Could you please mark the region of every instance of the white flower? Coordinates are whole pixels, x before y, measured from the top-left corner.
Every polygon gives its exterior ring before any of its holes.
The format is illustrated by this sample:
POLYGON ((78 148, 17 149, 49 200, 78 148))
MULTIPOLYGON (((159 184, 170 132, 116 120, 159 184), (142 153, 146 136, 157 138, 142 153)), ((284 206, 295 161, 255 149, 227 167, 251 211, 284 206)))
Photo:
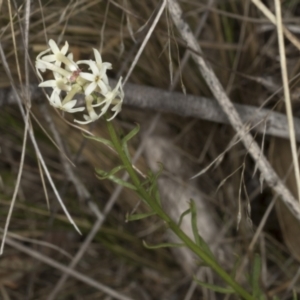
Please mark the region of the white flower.
POLYGON ((96 63, 99 69, 104 67, 104 68, 108 69, 112 69, 112 64, 107 62, 102 62, 102 58, 98 50, 94 48, 93 49, 94 54, 96 62, 96 63))
POLYGON ((95 58, 95 61, 90 60, 86 60, 78 61, 77 64, 87 64, 92 71, 93 74, 88 73, 84 72, 81 72, 80 76, 86 80, 92 82, 86 87, 86 91, 85 93, 86 95, 90 95, 95 90, 105 95, 106 93, 109 89, 109 85, 108 78, 106 74, 107 69, 112 69, 112 64, 107 62, 102 62, 102 59, 100 54, 98 50, 94 48, 93 49, 94 54, 95 58))
POLYGON ((87 110, 89 114, 90 115, 83 115, 85 121, 80 121, 75 119, 74 122, 81 124, 87 124, 95 121, 101 117, 97 115, 93 107, 92 103, 94 100, 93 96, 89 95, 88 95, 85 97, 87 110))
POLYGON ((67 83, 65 79, 61 78, 60 79, 52 80, 48 80, 43 82, 39 84, 39 87, 51 87, 57 91, 62 91, 60 90, 66 91, 70 91, 72 87, 66 84, 67 83))
POLYGON ((95 61, 90 60, 89 63, 90 68, 92 72, 92 74, 86 72, 82 72, 80 73, 80 77, 90 82, 92 82, 86 86, 85 91, 85 95, 90 95, 93 91, 98 91, 105 95, 108 91, 109 90, 109 86, 108 79, 106 74, 107 66, 103 65, 100 69, 98 66, 95 61))
POLYGON ((42 82, 43 80, 43 78, 41 74, 40 75, 40 71, 43 72, 45 72, 47 68, 46 67, 44 63, 38 58, 40 56, 38 56, 36 61, 35 64, 36 69, 38 76, 41 80, 42 82))
POLYGON ((68 92, 71 90, 71 87, 68 80, 64 77, 62 77, 59 73, 55 72, 53 72, 55 79, 53 80, 48 80, 40 83, 39 86, 40 87, 51 87, 57 91, 58 92, 60 92, 62 90, 68 92))
MULTIPOLYGON (((102 62, 102 59, 100 54, 98 50, 94 48, 93 49, 94 54, 95 58, 95 61, 98 68, 99 69, 101 69, 103 67, 107 69, 112 69, 112 64, 107 62, 102 62)), ((82 61, 78 61, 77 64, 85 64, 89 65, 91 61, 92 60, 80 60, 82 61)))
POLYGON ((67 78, 71 77, 72 73, 79 70, 78 65, 72 60, 73 56, 69 54, 66 56, 67 51, 69 46, 67 41, 60 51, 55 42, 51 39, 49 43, 50 48, 42 52, 37 56, 35 65, 39 78, 44 81, 39 71, 44 72, 48 69, 61 75, 67 78), (65 63, 65 69, 61 67, 61 63, 65 63), (50 52, 51 50, 54 54, 44 55, 49 52, 50 52))
POLYGON ((61 50, 53 40, 49 40, 49 48, 42 52, 37 56, 35 64, 38 75, 42 82, 38 85, 41 87, 49 87, 53 89, 51 95, 47 97, 51 105, 64 111, 71 113, 87 110, 87 114, 83 115, 84 121, 74 120, 76 123, 85 124, 95 121, 105 114, 112 105, 111 111, 113 112, 113 116, 106 121, 112 120, 121 110, 124 97, 124 93, 122 87, 122 77, 119 81, 113 91, 110 87, 106 71, 112 68, 111 63, 103 62, 99 51, 93 48, 95 60, 85 60, 74 62, 72 53, 67 54, 69 47, 67 41, 61 50), (77 93, 85 93, 85 101, 86 107, 75 107, 77 102, 74 98, 77 93), (45 72, 47 69, 53 71, 54 79, 44 81, 40 72, 45 72), (83 72, 79 69, 78 64, 86 64, 91 72, 83 72), (64 98, 62 101, 61 92, 64 92, 64 98), (100 112, 99 115, 95 110, 97 107, 100 112))
POLYGON ((107 112, 108 109, 110 105, 114 105, 114 107, 110 110, 115 111, 115 112, 113 116, 106 121, 111 121, 121 110, 121 109, 123 102, 124 96, 124 92, 122 86, 122 77, 120 77, 119 81, 114 89, 110 91, 105 95, 105 99, 101 102, 93 106, 99 106, 105 104, 101 110, 101 114, 98 116, 100 117, 107 112))
POLYGON ((43 80, 43 79, 38 70, 40 70, 43 72, 47 69, 52 70, 54 74, 57 73, 64 77, 69 78, 72 74, 72 72, 66 70, 54 64, 44 61, 40 59, 41 60, 37 60, 35 65, 36 67, 37 72, 40 78, 43 80))
POLYGON ((86 108, 82 107, 74 108, 77 102, 77 100, 71 100, 64 104, 62 104, 59 92, 58 92, 55 90, 54 89, 50 97, 47 95, 49 101, 51 105, 62 110, 70 113, 74 113, 80 111, 82 111, 86 108))
POLYGON ((79 69, 76 63, 71 59, 69 59, 73 56, 66 56, 69 46, 67 42, 64 43, 66 44, 62 47, 61 51, 58 47, 54 40, 50 39, 49 42, 50 50, 52 50, 53 54, 47 55, 42 57, 41 60, 48 62, 54 62, 56 66, 61 66, 61 63, 64 63, 68 69, 68 70, 73 71, 75 71, 79 69))
POLYGON ((97 100, 100 102, 96 104, 92 104, 94 100, 94 99, 91 95, 87 96, 86 95, 86 100, 87 110, 89 114, 89 116, 85 115, 83 116, 86 121, 80 121, 75 119, 74 121, 81 124, 87 124, 94 121, 98 119, 106 113, 112 103, 116 105, 110 110, 115 111, 115 112, 113 116, 106 121, 111 121, 121 110, 122 105, 124 96, 124 93, 122 87, 122 76, 114 89, 106 94, 104 99, 99 97, 97 100), (94 109, 94 107, 98 107, 104 105, 101 109, 101 114, 97 115, 94 109))

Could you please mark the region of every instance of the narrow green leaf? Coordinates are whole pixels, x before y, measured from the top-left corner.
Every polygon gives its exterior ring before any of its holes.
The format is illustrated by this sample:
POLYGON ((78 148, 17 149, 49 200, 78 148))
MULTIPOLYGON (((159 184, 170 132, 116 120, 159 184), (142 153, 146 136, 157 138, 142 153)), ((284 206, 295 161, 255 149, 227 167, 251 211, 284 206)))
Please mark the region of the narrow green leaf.
MULTIPOLYGON (((121 185, 125 187, 129 188, 133 190, 137 190, 137 188, 132 184, 123 180, 112 175, 109 176, 105 178, 108 179, 109 179, 119 185, 121 185)), ((96 176, 98 179, 103 180, 103 178, 104 177, 96 176)))
POLYGON ((252 287, 252 294, 254 298, 260 298, 258 297, 262 294, 259 283, 260 278, 261 266, 261 260, 259 254, 255 254, 254 262, 253 266, 251 279, 252 287))
POLYGON ((161 206, 161 202, 160 195, 158 188, 157 187, 154 195, 154 196, 157 203, 161 206))
POLYGON ((90 136, 83 134, 84 137, 88 139, 94 140, 101 143, 114 149, 113 143, 111 141, 100 137, 90 136))
POLYGON ((109 172, 107 172, 103 170, 96 168, 95 170, 98 175, 101 175, 99 176, 98 177, 98 178, 103 180, 108 178, 116 173, 121 170, 125 168, 126 167, 121 165, 119 166, 118 166, 113 169, 109 172))
POLYGON ((156 215, 156 213, 154 212, 148 212, 150 213, 135 214, 131 215, 127 214, 126 217, 126 221, 134 221, 144 219, 151 216, 156 215))
POLYGON ((201 246, 199 236, 199 235, 197 227, 197 213, 195 204, 193 199, 191 199, 190 205, 191 217, 191 221, 192 229, 194 237, 195 242, 200 248, 201 246))
POLYGON ((197 284, 201 286, 209 289, 216 292, 224 294, 232 294, 236 292, 231 288, 225 288, 210 284, 206 283, 200 281, 195 278, 194 279, 194 280, 197 284))
POLYGON ((163 171, 164 167, 164 165, 160 162, 158 162, 159 168, 158 172, 154 175, 155 180, 156 182, 158 178, 159 178, 163 171))
POLYGON ((114 176, 110 176, 109 179, 115 182, 115 183, 131 189, 133 190, 137 190, 137 188, 132 184, 121 179, 114 176))
POLYGON ((293 300, 297 300, 298 299, 296 290, 294 288, 293 290, 293 300))
POLYGON ((211 251, 209 247, 202 237, 199 235, 197 225, 197 209, 193 199, 192 198, 190 203, 191 219, 192 229, 194 236, 195 242, 206 254, 210 256, 211 260, 212 258, 215 262, 215 259, 214 255, 211 251))
POLYGON ((140 128, 140 127, 138 123, 137 126, 132 130, 124 137, 122 139, 122 147, 124 144, 128 144, 126 143, 131 139, 139 132, 140 128))
POLYGON ((131 162, 131 158, 128 148, 127 143, 125 143, 122 147, 124 152, 125 152, 126 155, 129 161, 131 162))
POLYGON ((213 253, 211 251, 208 245, 200 235, 198 235, 200 242, 201 247, 204 252, 208 255, 211 256, 209 257, 215 261, 216 261, 216 260, 213 253))
POLYGON ((152 246, 148 245, 145 241, 143 241, 143 245, 148 249, 152 249, 167 248, 173 248, 184 247, 185 245, 186 244, 178 243, 163 243, 156 245, 150 245, 152 246))
POLYGON ((190 208, 188 209, 181 214, 178 222, 178 227, 180 227, 182 223, 184 217, 191 212, 191 209, 190 208))

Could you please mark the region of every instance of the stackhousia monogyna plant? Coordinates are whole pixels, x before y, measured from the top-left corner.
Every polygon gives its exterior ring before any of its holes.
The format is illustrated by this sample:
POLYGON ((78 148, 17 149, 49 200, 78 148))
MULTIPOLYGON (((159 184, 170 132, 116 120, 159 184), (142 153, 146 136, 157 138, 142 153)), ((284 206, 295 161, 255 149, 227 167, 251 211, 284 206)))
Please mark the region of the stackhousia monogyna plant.
POLYGON ((128 141, 140 131, 138 126, 121 139, 111 122, 121 110, 124 97, 121 77, 115 87, 111 88, 106 72, 113 67, 110 62, 103 62, 99 50, 93 49, 95 60, 85 60, 73 61, 73 53, 68 53, 69 47, 68 42, 60 49, 54 41, 50 39, 49 48, 39 54, 36 59, 36 71, 42 82, 38 86, 52 88, 51 94, 47 95, 50 105, 63 111, 70 113, 85 112, 82 120, 74 119, 74 123, 87 124, 95 121, 102 117, 105 119, 110 137, 110 141, 100 137, 89 137, 108 146, 116 152, 122 163, 108 172, 96 169, 98 179, 109 179, 118 184, 134 190, 149 209, 148 213, 128 215, 126 220, 131 221, 138 220, 155 215, 162 219, 168 227, 178 236, 182 243, 176 244, 166 243, 154 246, 144 245, 149 248, 172 247, 188 247, 202 262, 210 267, 224 279, 229 287, 220 287, 197 281, 201 285, 221 293, 235 293, 246 299, 265 299, 258 284, 260 269, 260 258, 255 259, 251 281, 252 295, 234 280, 218 263, 208 246, 198 233, 196 208, 193 200, 191 200, 189 208, 183 213, 178 221, 174 221, 162 208, 157 185, 157 180, 161 172, 154 174, 150 171, 146 178, 142 178, 132 165, 127 145, 128 141), (180 227, 182 220, 188 214, 190 214, 194 238, 192 239, 183 232, 180 227), (130 177, 130 182, 125 181, 118 177, 117 173, 122 170, 126 170, 130 177), (44 81, 42 74, 47 70, 52 71, 54 79, 44 81), (84 94, 85 104, 79 107, 75 97, 79 94, 84 94))

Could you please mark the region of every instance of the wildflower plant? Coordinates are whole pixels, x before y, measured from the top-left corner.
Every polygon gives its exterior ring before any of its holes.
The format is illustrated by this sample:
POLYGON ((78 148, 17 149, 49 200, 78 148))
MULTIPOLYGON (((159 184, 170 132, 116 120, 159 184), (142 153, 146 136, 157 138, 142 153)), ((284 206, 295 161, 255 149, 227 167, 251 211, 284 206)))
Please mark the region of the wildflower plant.
POLYGON ((69 46, 66 41, 64 46, 60 49, 52 38, 49 42, 49 48, 42 52, 37 56, 35 65, 37 73, 42 82, 38 85, 41 87, 53 88, 51 95, 47 95, 50 105, 69 113, 86 112, 83 116, 84 121, 75 119, 74 122, 82 124, 87 124, 95 121, 107 113, 111 105, 113 114, 108 120, 111 120, 121 111, 124 95, 122 87, 122 78, 120 78, 118 83, 115 88, 111 88, 108 78, 106 73, 108 69, 112 69, 111 63, 103 62, 99 50, 93 49, 95 60, 83 60, 75 62, 72 53, 68 53, 69 46), (77 94, 85 94, 85 106, 78 106, 76 98, 77 94), (47 70, 52 70, 54 79, 44 81, 42 74, 47 70), (79 65, 85 65, 87 70, 83 72, 79 65))
MULTIPOLYGON (((68 53, 69 46, 67 42, 60 50, 54 41, 50 39, 48 49, 40 53, 36 59, 36 70, 39 77, 42 81, 39 86, 53 89, 51 95, 46 95, 51 105, 68 113, 86 112, 83 116, 83 120, 73 120, 80 124, 87 124, 95 121, 104 115, 110 137, 110 141, 100 137, 88 137, 110 147, 117 153, 121 164, 117 166, 108 172, 96 168, 97 178, 102 179, 109 179, 117 184, 133 190, 148 207, 149 213, 127 215, 127 221, 135 221, 155 215, 165 222, 166 226, 173 231, 182 242, 178 244, 165 243, 160 245, 150 246, 145 243, 143 244, 150 249, 165 247, 187 247, 202 261, 222 277, 228 286, 224 288, 197 281, 196 282, 200 285, 225 294, 236 293, 244 299, 264 299, 256 280, 253 280, 253 291, 252 296, 241 286, 221 267, 205 242, 198 233, 196 207, 194 201, 190 200, 190 207, 180 216, 179 220, 174 221, 163 209, 159 195, 157 181, 162 169, 156 175, 151 172, 145 178, 141 178, 140 173, 133 167, 127 144, 139 132, 139 125, 121 139, 111 121, 121 111, 124 95, 121 77, 115 87, 111 88, 106 72, 113 67, 111 63, 103 62, 99 51, 93 48, 95 60, 83 60, 75 62, 72 53, 68 53), (193 232, 193 239, 180 229, 182 220, 187 214, 191 214, 191 221, 193 232), (122 180, 117 174, 120 170, 126 170, 130 178, 130 182, 122 180), (86 104, 79 107, 75 96, 79 94, 84 94, 86 104), (44 81, 42 74, 47 70, 52 71, 54 79, 44 81), (86 65, 86 70, 82 70, 79 66, 86 65)), ((257 277, 259 266, 259 260, 252 276, 257 277)))

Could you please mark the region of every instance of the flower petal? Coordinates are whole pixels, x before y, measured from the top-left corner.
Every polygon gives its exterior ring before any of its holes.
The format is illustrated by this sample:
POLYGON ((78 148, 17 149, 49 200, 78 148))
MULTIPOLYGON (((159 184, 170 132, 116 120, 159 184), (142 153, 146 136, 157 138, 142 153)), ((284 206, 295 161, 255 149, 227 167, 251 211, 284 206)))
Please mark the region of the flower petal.
POLYGON ((52 54, 44 56, 41 58, 41 60, 49 62, 53 62, 56 61, 56 55, 52 54))
POLYGON ((103 62, 105 63, 102 63, 102 67, 108 69, 112 69, 112 64, 107 62, 103 62))
POLYGON ((77 100, 73 99, 75 100, 72 100, 63 105, 64 108, 68 109, 73 108, 76 104, 77 100))
POLYGON ((48 94, 47 97, 51 105, 56 107, 60 107, 61 105, 61 101, 59 93, 57 90, 54 90, 49 98, 48 94))
POLYGON ((68 42, 66 41, 64 46, 62 47, 61 52, 62 54, 66 55, 67 52, 69 47, 68 42))
POLYGON ((37 86, 42 87, 52 87, 52 88, 56 87, 56 80, 50 80, 42 82, 37 86))
POLYGON ((70 113, 78 112, 80 111, 84 111, 85 109, 85 107, 82 107, 72 108, 76 105, 77 101, 78 100, 73 100, 65 104, 62 108, 64 110, 70 113))
POLYGON ((96 89, 97 85, 97 83, 95 82, 91 82, 85 90, 85 95, 89 95, 96 89))
POLYGON ((92 72, 94 75, 98 75, 99 77, 101 69, 99 69, 99 68, 94 61, 91 61, 90 64, 90 68, 92 72))
POLYGON ((93 50, 95 58, 97 64, 101 65, 102 63, 102 59, 100 53, 97 49, 93 48, 93 50))
POLYGON ((76 62, 78 63, 76 64, 85 64, 89 65, 90 63, 90 61, 88 60, 81 60, 76 62))
POLYGON ((50 39, 48 44, 49 44, 50 47, 53 53, 55 54, 59 52, 60 52, 60 51, 57 45, 53 39, 50 39))
POLYGON ((88 81, 92 81, 91 82, 95 80, 95 75, 88 73, 84 72, 80 72, 79 76, 84 79, 88 81))
POLYGON ((81 121, 74 119, 74 122, 84 125, 88 124, 92 122, 94 121, 90 119, 85 121, 81 121))
POLYGON ((107 94, 108 90, 107 85, 101 80, 99 80, 98 83, 98 85, 101 90, 101 92, 103 95, 107 94))

